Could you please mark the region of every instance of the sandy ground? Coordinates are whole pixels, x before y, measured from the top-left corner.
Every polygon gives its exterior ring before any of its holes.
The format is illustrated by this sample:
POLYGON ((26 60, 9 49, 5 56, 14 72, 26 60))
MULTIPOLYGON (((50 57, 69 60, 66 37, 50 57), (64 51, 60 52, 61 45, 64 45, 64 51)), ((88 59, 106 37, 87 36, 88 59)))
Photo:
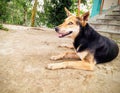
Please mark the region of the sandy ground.
POLYGON ((44 68, 48 65, 48 63, 58 62, 62 62, 64 60, 55 61, 51 61, 50 58, 52 55, 56 55, 62 52, 67 51, 65 50, 67 49, 58 47, 61 44, 70 44, 71 40, 67 39, 68 38, 59 39, 54 31, 47 29, 38 29, 26 27, 7 25, 6 25, 10 30, 7 32, 0 30, 0 93, 120 93, 120 55, 114 60, 110 63, 97 65, 94 71, 87 71, 72 69, 48 70, 44 68))

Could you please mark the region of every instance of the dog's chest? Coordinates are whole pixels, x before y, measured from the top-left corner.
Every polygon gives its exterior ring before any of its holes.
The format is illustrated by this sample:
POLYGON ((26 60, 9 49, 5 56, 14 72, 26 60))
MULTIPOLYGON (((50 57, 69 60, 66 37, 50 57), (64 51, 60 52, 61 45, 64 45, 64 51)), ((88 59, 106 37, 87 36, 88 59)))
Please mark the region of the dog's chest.
POLYGON ((76 51, 76 52, 80 52, 85 50, 88 46, 86 45, 88 45, 86 40, 84 39, 82 39, 78 38, 80 39, 75 39, 74 43, 73 44, 76 51))

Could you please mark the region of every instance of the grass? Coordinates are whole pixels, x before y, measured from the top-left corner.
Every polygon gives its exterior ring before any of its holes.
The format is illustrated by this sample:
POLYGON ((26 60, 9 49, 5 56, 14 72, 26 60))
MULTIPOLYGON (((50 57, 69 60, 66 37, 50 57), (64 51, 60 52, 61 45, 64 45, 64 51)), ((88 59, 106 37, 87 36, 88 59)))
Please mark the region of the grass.
POLYGON ((8 28, 3 27, 2 23, 1 25, 0 23, 0 28, 1 30, 8 31, 8 28))

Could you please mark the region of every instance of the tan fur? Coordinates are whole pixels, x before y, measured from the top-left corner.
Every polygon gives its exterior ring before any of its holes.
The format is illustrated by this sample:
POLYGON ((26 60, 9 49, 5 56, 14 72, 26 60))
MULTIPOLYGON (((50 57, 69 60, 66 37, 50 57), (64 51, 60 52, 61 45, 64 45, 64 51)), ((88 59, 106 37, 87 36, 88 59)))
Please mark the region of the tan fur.
POLYGON ((70 68, 71 69, 75 69, 88 70, 94 70, 95 63, 94 65, 94 63, 90 63, 92 64, 82 61, 65 61, 67 62, 55 63, 48 64, 47 69, 53 70, 60 69, 70 68))
MULTIPOLYGON (((53 70, 57 69, 70 68, 76 69, 89 70, 94 70, 94 67, 96 63, 94 59, 93 53, 92 55, 89 51, 85 51, 83 52, 78 53, 76 54, 80 57, 81 61, 69 61, 58 63, 56 63, 48 64, 47 68, 53 70)), ((70 54, 70 52, 66 52, 68 53, 65 53, 63 58, 68 57, 73 58, 75 58, 74 54, 75 55, 75 52, 73 52, 73 55, 70 57, 71 52, 70 54)))
POLYGON ((90 12, 87 12, 81 16, 82 20, 81 23, 83 27, 85 26, 87 22, 85 21, 88 21, 89 13, 90 12))
POLYGON ((69 59, 69 58, 78 59, 80 57, 76 54, 77 53, 73 51, 69 51, 64 53, 63 53, 56 56, 53 56, 49 59, 54 60, 59 60, 64 58, 69 59))
POLYGON ((73 15, 65 6, 64 10, 65 9, 67 17, 68 16, 69 16, 73 15))
POLYGON ((65 19, 64 23, 58 26, 60 28, 60 32, 63 33, 65 33, 71 30, 75 30, 74 31, 71 35, 67 36, 73 39, 75 38, 79 31, 79 27, 76 23, 77 19, 76 20, 76 16, 72 16, 68 17, 67 19, 65 19), (73 24, 74 25, 68 25, 71 21, 73 24), (66 31, 67 28, 68 31, 66 31))
POLYGON ((89 16, 89 12, 87 12, 81 16, 77 17, 79 16, 72 15, 67 9, 66 11, 68 16, 62 24, 57 27, 60 29, 60 33, 66 33, 70 31, 73 31, 73 33, 67 36, 73 39, 75 39, 75 38, 77 35, 79 31, 79 25, 77 25, 77 21, 79 21, 83 27, 84 26, 86 25, 86 21, 89 19, 87 17, 89 16), (69 25, 69 23, 72 23, 72 25, 69 25))

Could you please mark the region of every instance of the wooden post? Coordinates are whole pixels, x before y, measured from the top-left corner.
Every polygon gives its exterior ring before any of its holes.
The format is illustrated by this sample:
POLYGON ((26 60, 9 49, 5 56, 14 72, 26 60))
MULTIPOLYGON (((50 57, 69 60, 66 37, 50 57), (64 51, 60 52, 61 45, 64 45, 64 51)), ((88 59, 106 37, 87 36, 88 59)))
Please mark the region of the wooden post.
POLYGON ((103 7, 104 3, 104 0, 102 0, 100 9, 100 13, 98 14, 102 14, 103 7))
POLYGON ((36 14, 37 10, 37 8, 38 0, 35 0, 32 11, 31 22, 31 26, 34 27, 35 19, 36 14))
POLYGON ((120 0, 118 0, 118 4, 120 5, 120 0))
POLYGON ((77 16, 80 16, 80 6, 81 0, 78 0, 78 7, 77 16))

